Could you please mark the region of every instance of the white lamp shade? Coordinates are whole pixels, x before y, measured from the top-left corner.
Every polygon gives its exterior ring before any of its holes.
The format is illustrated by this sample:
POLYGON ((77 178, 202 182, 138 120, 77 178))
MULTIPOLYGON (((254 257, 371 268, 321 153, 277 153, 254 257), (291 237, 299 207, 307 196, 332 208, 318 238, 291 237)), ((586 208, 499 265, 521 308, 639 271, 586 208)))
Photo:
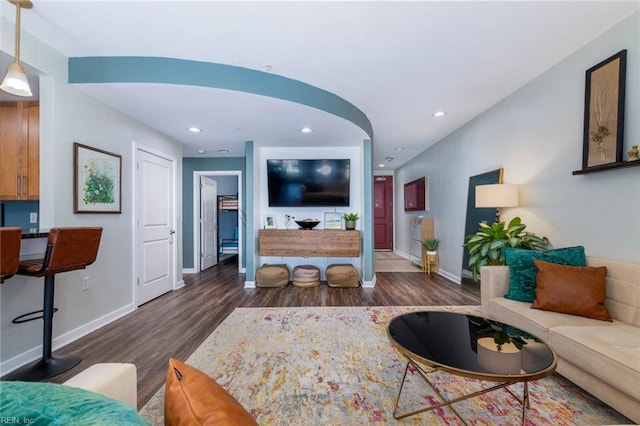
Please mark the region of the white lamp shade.
POLYGON ((519 205, 518 186, 510 184, 492 184, 488 185, 479 185, 475 187, 476 203, 476 207, 481 208, 517 207, 519 205))
POLYGON ((6 92, 17 96, 28 97, 33 96, 27 79, 27 77, 24 69, 18 61, 14 61, 9 67, 6 75, 0 86, 0 89, 6 92))

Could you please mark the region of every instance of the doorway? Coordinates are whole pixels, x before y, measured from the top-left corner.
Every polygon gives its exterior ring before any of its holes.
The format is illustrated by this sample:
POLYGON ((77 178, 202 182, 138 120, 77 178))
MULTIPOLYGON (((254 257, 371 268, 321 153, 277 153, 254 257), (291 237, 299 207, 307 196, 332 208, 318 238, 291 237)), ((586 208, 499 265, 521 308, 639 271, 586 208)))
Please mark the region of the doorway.
POLYGON ((393 176, 374 176, 374 183, 374 249, 382 251, 393 251, 393 176))
POLYGON ((243 217, 242 194, 242 171, 193 171, 193 211, 194 215, 193 226, 193 236, 194 272, 199 272, 205 269, 202 259, 207 256, 211 256, 211 253, 206 253, 206 247, 215 248, 215 255, 218 256, 231 251, 238 256, 238 272, 244 272, 242 260, 243 246, 244 222, 243 217), (215 241, 210 241, 205 247, 201 224, 201 214, 207 202, 201 194, 200 182, 203 177, 216 181, 216 186, 215 219, 217 224, 215 241), (229 250, 229 244, 235 244, 233 250, 229 250), (230 204, 234 207, 229 208, 230 204))
POLYGON ((201 261, 200 270, 204 270, 216 265, 218 262, 218 219, 217 190, 217 181, 211 177, 205 176, 200 176, 200 192, 201 196, 200 205, 200 217, 201 261))
POLYGON ((135 154, 135 228, 134 273, 136 285, 134 298, 139 306, 173 289, 176 282, 176 269, 177 249, 174 243, 176 230, 175 219, 176 215, 175 194, 176 181, 175 170, 176 159, 136 145, 135 154))

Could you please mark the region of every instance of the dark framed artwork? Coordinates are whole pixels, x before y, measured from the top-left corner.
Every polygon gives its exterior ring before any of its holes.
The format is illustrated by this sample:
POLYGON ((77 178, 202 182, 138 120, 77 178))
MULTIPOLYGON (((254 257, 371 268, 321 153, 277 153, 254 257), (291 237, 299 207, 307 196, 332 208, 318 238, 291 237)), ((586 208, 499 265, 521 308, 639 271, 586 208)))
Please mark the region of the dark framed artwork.
POLYGON ((78 143, 74 143, 74 213, 121 213, 121 185, 122 163, 121 157, 122 156, 78 143))
POLYGON ((583 169, 622 161, 624 118, 626 66, 626 50, 623 50, 599 63, 586 71, 585 106, 583 143, 583 169))

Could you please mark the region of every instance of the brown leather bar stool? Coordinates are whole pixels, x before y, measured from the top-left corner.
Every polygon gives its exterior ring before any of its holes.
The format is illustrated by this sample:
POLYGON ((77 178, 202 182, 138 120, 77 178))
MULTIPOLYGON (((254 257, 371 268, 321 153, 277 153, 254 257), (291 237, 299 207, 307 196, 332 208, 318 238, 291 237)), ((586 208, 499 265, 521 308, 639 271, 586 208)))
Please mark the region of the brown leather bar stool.
POLYGON ((72 368, 80 362, 80 357, 74 356, 61 356, 56 358, 52 357, 52 335, 53 315, 55 310, 53 306, 54 300, 55 274, 86 268, 96 260, 102 232, 102 227, 67 227, 63 228, 52 228, 49 232, 47 247, 44 259, 20 262, 18 274, 45 278, 43 310, 22 315, 14 319, 13 323, 20 323, 43 318, 43 354, 42 359, 22 367, 6 376, 7 380, 35 381, 55 376, 72 368), (42 316, 33 316, 42 312, 42 316))
POLYGON ((0 283, 14 275, 18 271, 21 240, 22 229, 18 227, 2 227, 0 230, 0 283))

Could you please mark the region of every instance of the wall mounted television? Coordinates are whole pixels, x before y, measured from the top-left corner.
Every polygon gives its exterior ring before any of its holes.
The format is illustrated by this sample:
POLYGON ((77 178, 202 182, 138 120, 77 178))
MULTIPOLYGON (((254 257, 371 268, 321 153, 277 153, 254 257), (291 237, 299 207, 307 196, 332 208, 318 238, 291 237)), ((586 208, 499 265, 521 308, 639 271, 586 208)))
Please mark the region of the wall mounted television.
POLYGON ((268 198, 270 207, 339 207, 350 206, 350 159, 267 159, 268 198))

